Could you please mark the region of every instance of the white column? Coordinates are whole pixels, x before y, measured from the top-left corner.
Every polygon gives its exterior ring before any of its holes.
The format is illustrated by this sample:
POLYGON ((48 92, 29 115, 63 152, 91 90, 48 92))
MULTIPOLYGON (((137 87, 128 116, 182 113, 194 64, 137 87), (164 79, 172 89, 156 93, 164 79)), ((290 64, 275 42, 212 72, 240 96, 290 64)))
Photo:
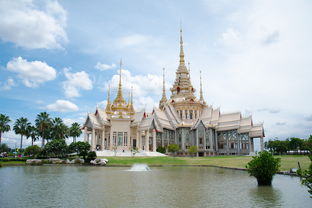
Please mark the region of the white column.
MULTIPOLYGON (((198 150, 199 148, 199 144, 198 131, 198 127, 196 130, 196 144, 198 150)), ((198 156, 198 151, 196 154, 197 158, 198 156)))
POLYGON ((210 147, 210 148, 208 149, 213 150, 213 142, 212 138, 213 134, 212 133, 212 129, 209 129, 209 141, 210 145, 209 143, 210 147))
POLYGON ((264 149, 264 144, 263 137, 260 137, 260 151, 263 151, 264 149))
POLYGON ((131 128, 128 134, 127 143, 127 147, 129 151, 131 147, 131 146, 131 128))
POLYGON ((84 130, 84 142, 87 142, 88 140, 87 127, 85 127, 84 130))
POLYGON ((252 141, 251 137, 250 139, 249 137, 249 151, 250 153, 253 152, 252 141))
POLYGON ((102 132, 102 146, 101 144, 102 148, 102 152, 105 148, 105 145, 104 147, 105 143, 105 127, 104 125, 102 132))
POLYGON ((113 148, 113 136, 112 127, 111 129, 109 138, 110 140, 110 146, 109 148, 112 152, 113 148))
POLYGON ((145 139, 145 149, 144 147, 145 151, 149 151, 149 130, 150 129, 146 130, 145 139))
POLYGON ((96 140, 95 135, 95 130, 96 129, 92 128, 92 133, 91 144, 91 148, 93 152, 95 149, 96 143, 95 145, 96 140))
POLYGON ((157 130, 153 129, 153 152, 156 152, 156 131, 157 130))

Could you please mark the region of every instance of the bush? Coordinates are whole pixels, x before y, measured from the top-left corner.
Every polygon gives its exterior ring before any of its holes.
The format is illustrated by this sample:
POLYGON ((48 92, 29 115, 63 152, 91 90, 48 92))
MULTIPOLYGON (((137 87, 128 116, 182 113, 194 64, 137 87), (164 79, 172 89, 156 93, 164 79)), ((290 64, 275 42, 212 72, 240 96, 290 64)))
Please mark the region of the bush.
POLYGON ((260 185, 271 185, 273 177, 279 170, 280 164, 280 158, 274 158, 270 153, 266 151, 261 151, 263 152, 260 152, 259 156, 254 156, 253 158, 246 166, 250 175, 256 177, 259 186, 260 185))
POLYGON ((88 142, 84 142, 78 141, 80 142, 72 142, 69 146, 69 150, 71 153, 75 153, 75 152, 80 156, 82 156, 85 160, 85 158, 87 155, 91 147, 91 146, 88 142))
POLYGON ((65 140, 61 139, 56 139, 47 143, 44 147, 43 151, 43 155, 50 157, 65 157, 68 152, 68 148, 66 143, 65 140))
POLYGON ((25 157, 19 158, 20 157, 13 158, 7 157, 5 158, 0 158, 0 161, 3 162, 18 161, 25 161, 30 158, 25 157))
POLYGON ((191 156, 195 155, 198 151, 198 150, 197 146, 190 146, 190 148, 188 150, 189 154, 193 155, 191 156))
POLYGON ((169 145, 168 146, 168 152, 174 153, 178 152, 180 148, 178 144, 171 144, 169 145))
POLYGON ((38 156, 41 152, 41 148, 39 146, 35 145, 31 146, 30 146, 25 149, 24 155, 28 155, 32 157, 34 157, 38 156))
POLYGON ((298 171, 299 175, 300 175, 302 184, 308 187, 308 191, 311 195, 311 199, 312 197, 312 156, 310 155, 309 157, 311 161, 311 163, 309 167, 309 169, 303 171, 301 170, 298 171))
POLYGON ((3 152, 9 152, 10 150, 10 149, 7 144, 1 144, 0 147, 0 153, 3 152))
POLYGON ((90 151, 89 153, 88 151, 86 162, 89 163, 90 163, 91 160, 95 160, 97 156, 95 151, 90 151))
POLYGON ((158 146, 160 147, 157 147, 156 151, 164 154, 166 153, 166 148, 164 147, 158 146))

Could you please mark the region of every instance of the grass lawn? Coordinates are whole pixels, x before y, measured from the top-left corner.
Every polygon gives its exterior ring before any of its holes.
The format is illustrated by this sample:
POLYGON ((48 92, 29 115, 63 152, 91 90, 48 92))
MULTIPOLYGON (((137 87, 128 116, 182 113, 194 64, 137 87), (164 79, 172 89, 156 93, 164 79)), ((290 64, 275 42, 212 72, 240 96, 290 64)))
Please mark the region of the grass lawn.
POLYGON ((0 168, 1 166, 2 164, 2 167, 5 166, 16 166, 25 165, 25 161, 9 161, 5 162, 0 162, 1 163, 0 168))
MULTIPOLYGON (((125 165, 130 166, 136 163, 143 163, 154 166, 161 165, 206 165, 226 167, 237 168, 245 168, 245 165, 253 158, 249 156, 217 156, 215 157, 106 157, 109 161, 108 166, 119 166, 117 165, 123 166, 125 165)), ((290 168, 298 168, 298 161, 300 164, 303 169, 307 169, 309 167, 310 161, 307 156, 292 156, 289 155, 285 156, 275 156, 281 159, 281 171, 289 171, 290 168)))

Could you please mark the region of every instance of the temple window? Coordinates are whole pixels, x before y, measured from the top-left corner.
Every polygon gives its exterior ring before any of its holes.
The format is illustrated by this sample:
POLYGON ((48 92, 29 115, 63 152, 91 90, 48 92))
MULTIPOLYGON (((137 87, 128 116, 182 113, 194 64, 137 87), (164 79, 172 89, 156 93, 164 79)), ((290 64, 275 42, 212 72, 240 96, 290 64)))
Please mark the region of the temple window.
POLYGON ((197 117, 197 111, 195 109, 194 113, 195 115, 195 120, 197 117))
POLYGON ((189 118, 188 117, 188 112, 189 111, 185 110, 185 119, 189 118))
POLYGON ((193 111, 191 109, 189 115, 190 113, 190 119, 193 119, 193 111))
POLYGON ((180 117, 182 120, 182 111, 180 111, 180 117))
POLYGON ((127 146, 127 142, 128 144, 127 140, 128 140, 127 136, 127 132, 124 132, 123 139, 124 137, 124 146, 127 146))
POLYGON ((116 132, 113 132, 113 145, 116 146, 117 145, 116 142, 116 132))
POLYGON ((118 146, 122 146, 123 138, 123 132, 118 132, 118 146))

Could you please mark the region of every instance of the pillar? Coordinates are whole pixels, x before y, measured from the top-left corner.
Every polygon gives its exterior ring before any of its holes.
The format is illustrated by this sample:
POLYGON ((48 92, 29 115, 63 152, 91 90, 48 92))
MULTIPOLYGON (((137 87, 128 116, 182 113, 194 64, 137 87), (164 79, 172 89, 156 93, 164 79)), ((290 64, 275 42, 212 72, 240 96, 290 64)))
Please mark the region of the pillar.
POLYGON ((145 149, 144 147, 145 151, 149 151, 149 130, 150 129, 146 130, 145 139, 145 149))
POLYGON ((252 142, 252 138, 249 138, 249 151, 250 153, 253 152, 252 142))
POLYGON ((105 127, 104 125, 102 132, 102 146, 101 144, 102 148, 102 152, 105 148, 105 127))
POLYGON ((212 129, 209 129, 209 140, 210 146, 210 150, 213 150, 213 144, 214 146, 213 141, 213 136, 212 129))
POLYGON ((227 133, 225 134, 226 136, 226 149, 227 153, 225 154, 229 155, 229 138, 227 133))
POLYGON ((139 136, 138 139, 138 147, 141 151, 142 149, 142 131, 138 131, 139 136))
POLYGON ((156 129, 153 129, 153 152, 156 152, 156 129))
POLYGON ((136 146, 139 150, 139 131, 137 129, 136 134, 136 146))
MULTIPOLYGON (((198 138, 199 140, 198 135, 198 127, 196 130, 196 145, 198 150, 199 148, 199 143, 198 138)), ((196 156, 197 158, 199 155, 197 151, 196 156)))
POLYGON ((88 138, 87 127, 85 127, 84 130, 84 142, 88 142, 88 138))
POLYGON ((112 127, 111 129, 110 136, 109 135, 110 142, 110 146, 109 148, 112 152, 113 148, 113 136, 112 127))
POLYGON ((263 151, 264 149, 264 144, 263 137, 260 137, 260 151, 263 151))
POLYGON ((127 147, 129 151, 131 147, 131 128, 127 136, 128 137, 127 140, 127 147))
POLYGON ((94 151, 95 149, 96 144, 94 143, 96 143, 95 134, 95 130, 96 129, 92 128, 92 132, 91 145, 91 150, 94 151))
POLYGON ((216 129, 215 131, 215 143, 216 151, 218 154, 218 135, 216 129))

